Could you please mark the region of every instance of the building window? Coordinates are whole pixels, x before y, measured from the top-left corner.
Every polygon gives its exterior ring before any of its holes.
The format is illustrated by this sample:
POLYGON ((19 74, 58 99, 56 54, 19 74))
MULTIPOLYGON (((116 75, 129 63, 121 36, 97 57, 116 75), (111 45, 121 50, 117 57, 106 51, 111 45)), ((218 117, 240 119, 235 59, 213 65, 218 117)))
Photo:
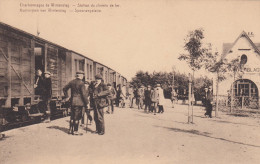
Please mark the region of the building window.
POLYGON ((235 81, 233 87, 234 95, 239 97, 243 96, 250 97, 258 97, 258 89, 255 83, 254 84, 251 80, 245 79, 240 79, 240 80, 235 81))
POLYGON ((241 57, 240 64, 243 65, 247 63, 247 57, 244 53, 241 57))

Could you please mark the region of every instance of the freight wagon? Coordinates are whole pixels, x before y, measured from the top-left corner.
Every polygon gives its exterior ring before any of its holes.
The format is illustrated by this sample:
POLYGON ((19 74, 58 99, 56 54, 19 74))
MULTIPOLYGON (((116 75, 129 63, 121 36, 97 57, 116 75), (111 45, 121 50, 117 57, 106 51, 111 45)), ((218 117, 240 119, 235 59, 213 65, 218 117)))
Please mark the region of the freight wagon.
POLYGON ((39 68, 43 72, 48 71, 53 75, 51 76, 52 82, 52 94, 51 111, 52 115, 63 113, 66 108, 64 108, 62 100, 63 94, 62 88, 71 80, 75 78, 76 72, 80 70, 85 72, 85 81, 93 81, 96 74, 102 74, 105 83, 110 83, 115 86, 119 84, 123 85, 127 83, 126 79, 117 72, 110 68, 83 55, 29 33, 23 31, 0 22, 0 108, 0 125, 4 125, 17 122, 22 122, 36 118, 40 118, 41 114, 38 109, 31 108, 31 111, 26 111, 25 108, 26 104, 32 106, 37 105, 40 101, 39 95, 35 93, 34 85, 35 81, 35 73, 39 68))

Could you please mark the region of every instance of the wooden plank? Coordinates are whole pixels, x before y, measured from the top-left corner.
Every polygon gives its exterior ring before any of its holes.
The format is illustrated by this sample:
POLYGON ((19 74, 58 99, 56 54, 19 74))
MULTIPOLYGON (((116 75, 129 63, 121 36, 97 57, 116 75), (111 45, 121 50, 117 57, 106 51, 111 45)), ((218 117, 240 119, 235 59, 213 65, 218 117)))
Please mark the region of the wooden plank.
MULTIPOLYGON (((24 91, 22 81, 24 80, 21 80, 20 87, 20 94, 19 105, 22 106, 24 105, 23 97, 24 95, 24 91)), ((19 59, 20 67, 19 68, 22 79, 23 79, 23 74, 22 59, 22 55, 23 57, 22 52, 22 47, 21 46, 19 47, 20 61, 19 59)))
POLYGON ((7 92, 8 96, 6 102, 5 107, 11 107, 11 95, 12 97, 11 92, 11 68, 10 66, 11 62, 10 58, 11 60, 11 52, 10 48, 11 44, 12 43, 8 42, 8 47, 7 56, 8 54, 7 58, 9 59, 8 61, 7 74, 8 84, 7 88, 8 86, 7 92))
MULTIPOLYGON (((6 85, 8 81, 7 78, 0 78, 0 83, 6 83, 6 85)), ((1 85, 0 84, 0 86, 1 86, 1 85)))
POLYGON ((30 81, 31 85, 30 89, 32 94, 31 95, 31 104, 33 104, 33 101, 35 97, 35 91, 33 87, 33 86, 35 79, 35 57, 34 52, 35 46, 35 42, 32 38, 30 41, 30 46, 31 52, 30 50, 31 55, 30 53, 31 59, 31 63, 30 61, 31 65, 31 79, 30 81))
POLYGON ((48 45, 49 44, 45 43, 44 48, 45 49, 44 52, 44 71, 45 73, 48 69, 47 68, 47 57, 48 45))
POLYGON ((19 56, 18 57, 16 53, 12 53, 13 57, 12 55, 11 60, 12 65, 15 64, 20 65, 20 54, 18 53, 19 56))
POLYGON ((6 38, 4 41, 0 41, 0 46, 1 48, 8 47, 8 44, 6 38))

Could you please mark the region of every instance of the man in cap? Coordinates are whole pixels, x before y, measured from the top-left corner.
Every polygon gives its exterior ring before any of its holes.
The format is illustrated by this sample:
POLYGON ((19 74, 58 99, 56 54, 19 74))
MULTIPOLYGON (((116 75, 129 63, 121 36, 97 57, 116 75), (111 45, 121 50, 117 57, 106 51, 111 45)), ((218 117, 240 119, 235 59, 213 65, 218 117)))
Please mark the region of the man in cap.
POLYGON ((80 135, 82 135, 83 134, 78 132, 79 122, 80 118, 81 120, 82 113, 82 109, 84 106, 87 110, 88 98, 87 100, 88 94, 85 88, 84 83, 82 80, 84 76, 84 72, 82 71, 78 71, 76 74, 76 79, 73 80, 68 83, 63 89, 64 94, 68 101, 68 90, 71 89, 71 115, 69 127, 69 134, 80 135))
POLYGON ((103 79, 101 75, 99 74, 98 73, 95 77, 96 82, 94 88, 93 92, 94 110, 94 118, 96 125, 96 132, 100 135, 104 135, 105 131, 104 118, 104 113, 103 108, 108 106, 107 97, 109 95, 109 91, 107 86, 103 83, 103 79))
POLYGON ((45 122, 50 122, 51 109, 50 108, 50 101, 52 97, 52 86, 51 73, 49 71, 45 71, 44 74, 44 78, 42 82, 42 95, 41 95, 43 102, 43 106, 44 106, 43 108, 45 112, 46 118, 45 122))

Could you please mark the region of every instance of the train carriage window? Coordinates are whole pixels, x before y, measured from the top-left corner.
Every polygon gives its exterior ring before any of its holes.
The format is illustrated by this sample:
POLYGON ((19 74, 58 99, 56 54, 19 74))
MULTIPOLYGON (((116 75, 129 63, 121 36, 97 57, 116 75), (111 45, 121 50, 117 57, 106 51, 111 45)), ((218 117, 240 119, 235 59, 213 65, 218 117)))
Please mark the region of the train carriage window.
POLYGON ((90 74, 89 69, 89 64, 87 64, 87 78, 89 81, 89 72, 90 74))
POLYGON ((84 71, 84 60, 79 60, 79 68, 77 68, 81 71, 84 71))
POLYGON ((75 58, 75 72, 79 71, 78 70, 78 62, 75 58))
POLYGON ((92 75, 93 77, 92 72, 92 65, 90 65, 90 80, 92 80, 92 75))

